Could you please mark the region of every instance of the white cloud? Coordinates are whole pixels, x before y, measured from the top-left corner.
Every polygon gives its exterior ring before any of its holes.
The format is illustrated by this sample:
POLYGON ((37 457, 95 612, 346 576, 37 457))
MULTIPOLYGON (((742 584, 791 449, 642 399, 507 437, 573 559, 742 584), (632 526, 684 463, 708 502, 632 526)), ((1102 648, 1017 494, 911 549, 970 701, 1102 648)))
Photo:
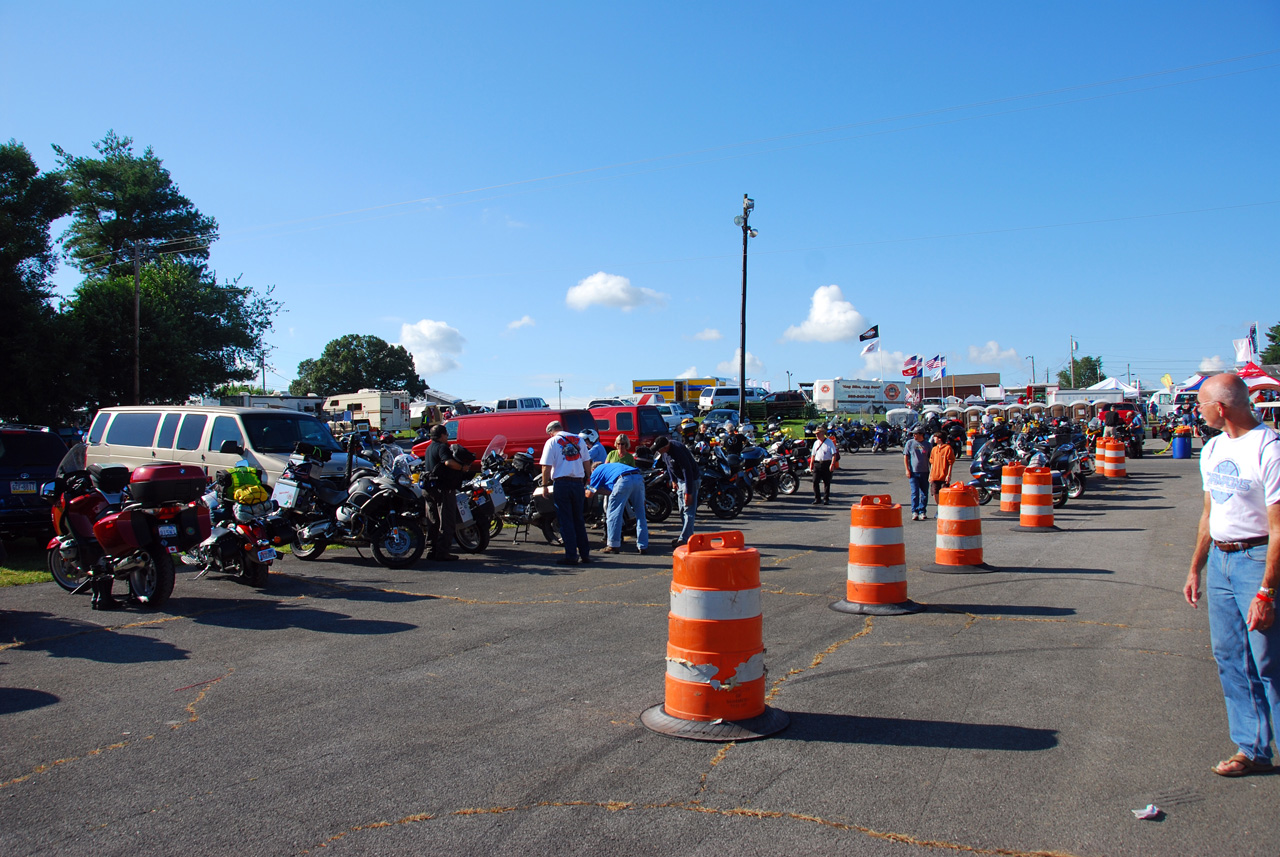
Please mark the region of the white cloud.
POLYGON ((1014 348, 1001 349, 997 341, 991 340, 982 346, 969 346, 968 352, 969 362, 979 365, 994 366, 1020 364, 1022 359, 1014 348))
POLYGON ((427 377, 457 368, 459 364, 453 356, 461 353, 465 340, 458 330, 441 321, 423 319, 414 324, 405 324, 401 326, 400 342, 413 356, 418 374, 427 377))
POLYGON ((1224 371, 1228 368, 1226 361, 1220 355, 1213 355, 1215 356, 1202 358, 1197 371, 1203 372, 1224 371))
POLYGON ((691 367, 675 377, 678 379, 688 379, 701 377, 697 369, 696 365, 691 367))
POLYGON ((534 319, 528 315, 525 315, 521 318, 511 322, 507 325, 507 330, 513 330, 521 328, 534 326, 536 323, 534 319))
POLYGON ((692 339, 700 341, 717 341, 721 339, 722 335, 719 330, 712 328, 706 328, 693 336, 692 339))
POLYGON ((855 377, 866 379, 880 378, 884 380, 893 380, 902 381, 906 380, 901 374, 903 362, 909 356, 903 351, 877 351, 864 356, 864 364, 860 374, 855 377))
POLYGON ((614 307, 627 311, 646 304, 652 304, 660 307, 665 305, 668 296, 655 290, 633 286, 628 278, 603 272, 599 272, 584 279, 569 289, 566 295, 566 304, 572 308, 580 311, 594 305, 614 307))
POLYGON ((856 339, 869 326, 864 316, 856 310, 850 302, 846 301, 838 285, 829 285, 817 288, 812 296, 809 314, 806 320, 799 325, 789 326, 782 336, 784 340, 819 342, 836 342, 856 339))
MULTIPOLYGON (((736 378, 739 373, 742 350, 736 348, 732 360, 719 363, 716 370, 721 374, 736 378)), ((746 371, 748 376, 765 374, 765 368, 762 362, 749 351, 746 354, 746 371)))
POLYGON ((616 393, 619 389, 617 383, 609 383, 603 388, 603 392, 610 394, 616 393))

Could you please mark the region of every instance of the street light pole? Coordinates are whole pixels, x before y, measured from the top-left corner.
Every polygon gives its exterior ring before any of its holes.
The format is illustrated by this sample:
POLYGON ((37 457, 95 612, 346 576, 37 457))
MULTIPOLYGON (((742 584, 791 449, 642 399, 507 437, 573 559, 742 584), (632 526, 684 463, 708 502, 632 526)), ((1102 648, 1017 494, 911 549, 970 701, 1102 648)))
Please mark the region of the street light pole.
POLYGON ((755 202, 744 193, 742 215, 735 217, 734 222, 741 227, 743 235, 741 313, 739 393, 739 423, 746 421, 746 328, 748 239, 756 236, 758 231, 749 227, 749 217, 755 202))
POLYGON ((1034 356, 1032 355, 1026 358, 1031 361, 1031 382, 1032 384, 1036 383, 1036 378, 1034 356))
POLYGON ((788 370, 786 372, 788 380, 788 386, 787 388, 789 392, 791 389, 791 377, 792 373, 788 370))

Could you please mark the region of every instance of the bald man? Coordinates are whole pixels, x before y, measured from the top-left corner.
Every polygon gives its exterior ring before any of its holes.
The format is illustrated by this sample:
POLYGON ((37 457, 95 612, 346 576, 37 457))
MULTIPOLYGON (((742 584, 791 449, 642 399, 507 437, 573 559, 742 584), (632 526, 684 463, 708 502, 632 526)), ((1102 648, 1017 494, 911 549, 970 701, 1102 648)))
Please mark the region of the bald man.
POLYGON ((1207 378, 1197 394, 1202 416, 1210 427, 1222 430, 1201 450, 1200 465, 1205 498, 1195 548, 1184 590, 1185 599, 1196 608, 1201 593, 1200 572, 1207 567, 1206 588, 1212 646, 1225 698, 1230 736, 1239 752, 1212 767, 1219 776, 1236 777, 1273 771, 1272 741, 1280 718, 1280 627, 1275 624, 1275 595, 1280 583, 1280 437, 1253 417, 1246 384, 1235 374, 1224 373, 1207 378))

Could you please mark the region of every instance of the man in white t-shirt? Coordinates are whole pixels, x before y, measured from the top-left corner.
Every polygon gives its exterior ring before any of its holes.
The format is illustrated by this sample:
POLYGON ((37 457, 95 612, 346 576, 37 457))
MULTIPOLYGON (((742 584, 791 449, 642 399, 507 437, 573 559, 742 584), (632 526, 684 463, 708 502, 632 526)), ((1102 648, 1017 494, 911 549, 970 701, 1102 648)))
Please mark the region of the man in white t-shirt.
POLYGON ((566 556, 557 562, 566 565, 590 562, 589 546, 584 517, 585 486, 582 441, 580 437, 565 431, 559 421, 551 421, 545 429, 548 436, 540 459, 543 486, 553 485, 553 498, 566 556))
POLYGON ((1195 549, 1184 590, 1185 599, 1195 608, 1200 597, 1200 570, 1207 567, 1206 582, 1212 647, 1224 693, 1230 735, 1239 752, 1212 768, 1220 776, 1235 777, 1274 771, 1271 743, 1280 722, 1280 626, 1275 624, 1275 594, 1280 582, 1280 436, 1252 417, 1246 384, 1235 374, 1224 373, 1206 379, 1197 395, 1206 424, 1223 432, 1206 443, 1199 459, 1205 498, 1195 549))

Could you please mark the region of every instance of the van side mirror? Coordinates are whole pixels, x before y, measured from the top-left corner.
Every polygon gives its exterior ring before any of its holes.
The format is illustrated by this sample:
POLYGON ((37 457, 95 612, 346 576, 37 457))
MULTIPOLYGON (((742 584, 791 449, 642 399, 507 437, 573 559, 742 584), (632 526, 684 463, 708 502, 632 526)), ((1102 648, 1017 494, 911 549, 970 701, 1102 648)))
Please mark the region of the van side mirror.
POLYGON ((222 441, 218 451, 223 454, 243 454, 244 449, 237 441, 230 439, 222 441))

